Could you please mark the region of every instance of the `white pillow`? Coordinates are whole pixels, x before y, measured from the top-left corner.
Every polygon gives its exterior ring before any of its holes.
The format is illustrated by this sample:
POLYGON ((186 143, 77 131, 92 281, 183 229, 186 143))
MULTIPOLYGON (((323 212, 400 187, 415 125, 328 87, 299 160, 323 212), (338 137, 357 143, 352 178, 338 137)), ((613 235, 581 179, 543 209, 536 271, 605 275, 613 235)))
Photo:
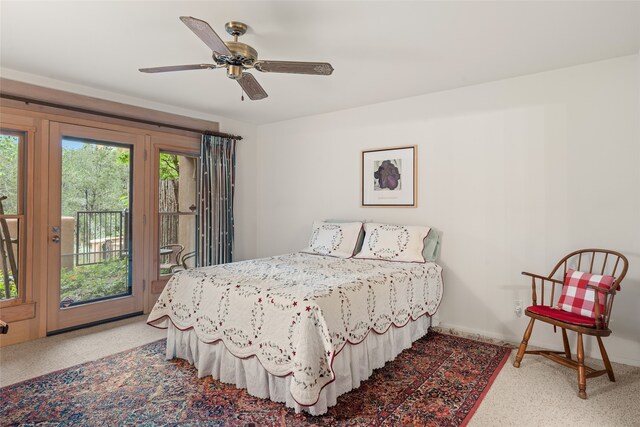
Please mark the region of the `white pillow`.
POLYGON ((354 258, 375 259, 391 261, 408 262, 418 262, 422 263, 426 262, 422 252, 424 247, 424 240, 431 228, 422 226, 402 226, 374 223, 364 223, 365 239, 361 250, 354 258))
POLYGON ((359 222, 341 223, 329 223, 321 221, 315 221, 313 225, 313 230, 309 242, 309 247, 303 250, 303 252, 315 254, 325 255, 342 258, 349 258, 353 256, 358 240, 359 235, 363 224, 359 222))

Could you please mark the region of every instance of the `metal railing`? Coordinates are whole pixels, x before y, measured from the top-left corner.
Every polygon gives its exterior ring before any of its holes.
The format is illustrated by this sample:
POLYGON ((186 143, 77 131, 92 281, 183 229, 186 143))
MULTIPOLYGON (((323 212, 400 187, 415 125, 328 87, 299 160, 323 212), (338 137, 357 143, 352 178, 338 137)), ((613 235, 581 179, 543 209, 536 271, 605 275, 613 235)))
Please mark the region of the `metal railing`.
POLYGON ((76 211, 75 249, 76 265, 85 265, 103 262, 113 258, 120 258, 128 254, 129 244, 129 211, 76 211))

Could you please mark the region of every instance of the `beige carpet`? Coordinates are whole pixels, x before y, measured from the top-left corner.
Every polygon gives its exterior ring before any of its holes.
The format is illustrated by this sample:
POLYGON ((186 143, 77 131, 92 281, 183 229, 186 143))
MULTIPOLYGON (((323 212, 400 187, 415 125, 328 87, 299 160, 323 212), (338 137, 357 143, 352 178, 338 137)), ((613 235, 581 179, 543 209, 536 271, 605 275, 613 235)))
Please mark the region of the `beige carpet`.
MULTIPOLYGON (((512 366, 516 351, 513 351, 509 360, 496 379, 468 426, 536 426, 625 427, 640 426, 640 368, 612 363, 617 382, 611 383, 606 375, 587 380, 588 400, 583 400, 577 397, 577 372, 550 361, 542 357, 526 355, 518 369, 512 366)), ((599 369, 601 362, 590 359, 586 363, 599 369)))
MULTIPOLYGON (((513 353, 510 361, 504 367, 468 426, 575 426, 622 427, 640 426, 640 368, 614 364, 617 383, 610 383, 606 375, 587 381, 588 401, 577 398, 577 381, 575 371, 567 369, 540 357, 525 357, 519 370, 512 367, 513 353)), ((0 349, 0 386, 3 386, 129 349, 164 337, 164 331, 147 326, 144 316, 133 318, 0 349)), ((597 361, 590 361, 592 365, 599 366, 597 361)))

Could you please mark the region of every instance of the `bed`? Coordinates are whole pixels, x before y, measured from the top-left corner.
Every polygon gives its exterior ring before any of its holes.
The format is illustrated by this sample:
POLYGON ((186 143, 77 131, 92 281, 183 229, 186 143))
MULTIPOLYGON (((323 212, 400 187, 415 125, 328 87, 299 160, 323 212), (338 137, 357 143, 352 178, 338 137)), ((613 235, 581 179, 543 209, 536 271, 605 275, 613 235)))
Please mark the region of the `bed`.
POLYGON ((166 359, 183 358, 195 365, 201 378, 210 375, 223 382, 246 388, 251 395, 284 403, 295 410, 320 415, 336 403, 338 396, 356 388, 377 369, 427 333, 431 320, 441 300, 443 288, 441 267, 433 262, 415 263, 333 257, 299 252, 280 256, 188 270, 176 273, 167 284, 148 318, 149 325, 168 329, 166 359))

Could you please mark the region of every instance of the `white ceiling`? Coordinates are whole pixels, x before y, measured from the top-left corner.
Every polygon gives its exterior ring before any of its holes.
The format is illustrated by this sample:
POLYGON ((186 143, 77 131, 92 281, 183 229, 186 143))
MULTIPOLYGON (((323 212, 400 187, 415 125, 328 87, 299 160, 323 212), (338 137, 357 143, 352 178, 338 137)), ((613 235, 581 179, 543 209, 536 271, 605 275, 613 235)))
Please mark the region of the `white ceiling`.
POLYGON ((636 53, 640 50, 640 2, 451 2, 279 2, 93 1, 4 1, 0 2, 1 21, 0 64, 6 77, 15 71, 194 111, 260 124, 348 108, 636 53), (210 50, 178 19, 182 15, 190 15, 207 21, 225 40, 224 23, 232 19, 249 24, 249 33, 240 39, 257 49, 261 59, 329 61, 336 69, 331 77, 253 73, 269 94, 266 100, 240 102, 241 90, 237 84, 225 77, 223 70, 202 70, 160 74, 143 74, 136 71, 139 67, 210 62, 210 50))

